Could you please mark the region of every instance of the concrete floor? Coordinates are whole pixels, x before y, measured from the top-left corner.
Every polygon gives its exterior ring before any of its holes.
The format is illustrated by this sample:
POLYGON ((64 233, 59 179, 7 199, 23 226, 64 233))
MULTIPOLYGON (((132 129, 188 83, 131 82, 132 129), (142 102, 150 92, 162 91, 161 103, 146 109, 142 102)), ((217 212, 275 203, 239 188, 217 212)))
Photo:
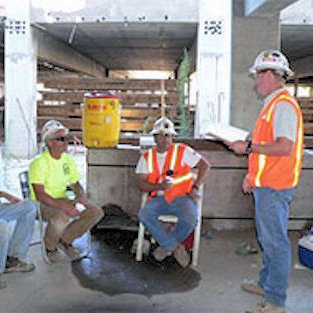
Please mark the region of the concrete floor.
MULTIPOLYGON (((255 243, 253 231, 224 231, 222 232, 213 232, 213 239, 202 239, 201 244, 200 264, 196 269, 186 270, 193 274, 197 271, 198 283, 191 286, 182 292, 180 288, 168 290, 163 290, 163 293, 148 296, 136 293, 118 293, 109 295, 104 291, 95 291, 81 286, 79 281, 74 274, 76 266, 85 267, 84 263, 73 265, 69 263, 48 265, 42 260, 39 245, 30 247, 28 259, 34 262, 37 267, 36 272, 24 274, 18 273, 4 275, 8 286, 0 292, 0 313, 12 312, 17 313, 39 313, 106 312, 174 312, 242 313, 262 299, 260 297, 244 293, 239 287, 244 280, 249 280, 256 278, 260 265, 260 254, 245 256, 238 256, 233 252, 240 243, 244 242, 255 243)), ((313 313, 313 271, 305 269, 297 269, 293 266, 287 306, 287 313, 313 313)), ((292 240, 294 253, 293 264, 297 263, 296 250, 297 233, 291 231, 290 236, 292 240)), ((152 275, 150 283, 162 284, 162 276, 152 275)), ((144 268, 145 264, 136 264, 129 256, 126 261, 130 265, 144 268)), ((106 273, 102 271, 102 276, 94 276, 95 281, 106 279, 106 273)), ((91 258, 95 258, 97 253, 92 249, 91 258)), ((122 277, 127 281, 127 270, 122 277)), ((90 260, 86 259, 82 261, 87 265, 90 260)), ((85 274, 88 275, 88 265, 85 270, 85 274)), ((186 274, 183 282, 186 283, 186 274)), ((93 249, 97 247, 96 241, 93 249)), ((126 269, 121 268, 121 273, 126 269)), ((113 260, 102 260, 108 262, 113 260)))

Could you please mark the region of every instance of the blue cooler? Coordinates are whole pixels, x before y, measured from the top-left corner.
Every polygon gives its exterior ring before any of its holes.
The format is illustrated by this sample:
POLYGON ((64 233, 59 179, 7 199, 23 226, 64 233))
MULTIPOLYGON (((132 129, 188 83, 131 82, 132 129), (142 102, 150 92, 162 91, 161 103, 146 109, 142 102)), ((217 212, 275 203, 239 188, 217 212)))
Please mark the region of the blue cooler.
POLYGON ((299 241, 299 245, 298 250, 299 260, 301 264, 312 269, 313 269, 313 233, 310 233, 309 235, 302 237, 299 241))

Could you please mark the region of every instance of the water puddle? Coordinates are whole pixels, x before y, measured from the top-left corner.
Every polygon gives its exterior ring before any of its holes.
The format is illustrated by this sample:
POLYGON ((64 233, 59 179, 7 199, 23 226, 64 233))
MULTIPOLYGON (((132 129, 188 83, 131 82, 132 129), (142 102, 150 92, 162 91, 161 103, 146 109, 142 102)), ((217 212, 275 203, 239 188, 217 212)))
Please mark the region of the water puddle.
POLYGON ((136 294, 140 294, 149 297, 162 294, 183 292, 188 291, 197 287, 201 278, 200 274, 191 268, 183 269, 178 265, 173 257, 168 257, 164 262, 160 263, 154 260, 152 256, 146 256, 142 262, 136 262, 134 257, 130 252, 133 241, 137 236, 136 232, 116 230, 102 230, 94 234, 92 250, 88 257, 76 263, 72 263, 72 271, 83 287, 102 292, 109 295, 116 295, 125 293, 136 294))

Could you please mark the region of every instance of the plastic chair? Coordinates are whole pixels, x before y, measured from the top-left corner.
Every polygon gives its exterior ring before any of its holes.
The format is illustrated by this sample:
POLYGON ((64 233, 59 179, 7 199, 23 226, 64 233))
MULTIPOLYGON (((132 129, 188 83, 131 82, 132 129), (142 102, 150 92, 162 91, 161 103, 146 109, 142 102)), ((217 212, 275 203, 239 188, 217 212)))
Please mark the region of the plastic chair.
MULTIPOLYGON (((201 185, 198 193, 199 197, 196 201, 197 206, 198 210, 198 220, 196 226, 194 230, 194 239, 192 253, 192 265, 197 267, 198 262, 200 245, 200 241, 202 221, 202 206, 203 190, 203 186, 201 185)), ((144 236, 145 230, 145 226, 140 221, 139 226, 137 243, 136 256, 136 261, 142 261, 144 236)), ((177 223, 178 219, 175 215, 161 215, 157 218, 162 222, 169 223, 177 223)), ((141 201, 141 208, 145 204, 147 197, 147 193, 143 193, 141 201)))

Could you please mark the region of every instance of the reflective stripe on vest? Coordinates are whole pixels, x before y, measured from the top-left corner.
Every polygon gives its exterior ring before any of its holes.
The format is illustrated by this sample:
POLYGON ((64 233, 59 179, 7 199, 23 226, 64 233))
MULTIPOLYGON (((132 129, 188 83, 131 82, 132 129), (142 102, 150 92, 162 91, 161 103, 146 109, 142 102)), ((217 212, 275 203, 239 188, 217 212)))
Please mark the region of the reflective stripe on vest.
POLYGON ((173 183, 174 185, 179 184, 186 181, 191 179, 193 178, 193 174, 191 173, 187 173, 187 174, 174 179, 173 178, 173 183))
POLYGON ((297 140, 296 157, 295 175, 294 184, 292 185, 296 186, 298 183, 301 170, 302 163, 303 145, 303 135, 304 131, 303 126, 303 120, 301 117, 299 124, 298 136, 297 140))
POLYGON ((148 152, 147 161, 147 165, 148 173, 152 173, 153 171, 153 149, 149 149, 148 152))
POLYGON ((179 144, 174 144, 173 152, 172 155, 170 164, 170 168, 169 169, 173 171, 174 171, 175 166, 177 161, 178 154, 178 150, 179 144))
MULTIPOLYGON (((171 158, 170 166, 169 169, 173 171, 174 171, 175 166, 177 161, 178 153, 179 144, 174 144, 173 151, 171 158)), ((153 149, 149 149, 148 152, 148 158, 147 163, 148 173, 152 173, 153 171, 153 149)))
POLYGON ((266 155, 262 154, 260 154, 258 158, 258 167, 259 167, 256 175, 255 182, 256 187, 261 187, 261 185, 260 178, 265 167, 266 163, 266 155))

